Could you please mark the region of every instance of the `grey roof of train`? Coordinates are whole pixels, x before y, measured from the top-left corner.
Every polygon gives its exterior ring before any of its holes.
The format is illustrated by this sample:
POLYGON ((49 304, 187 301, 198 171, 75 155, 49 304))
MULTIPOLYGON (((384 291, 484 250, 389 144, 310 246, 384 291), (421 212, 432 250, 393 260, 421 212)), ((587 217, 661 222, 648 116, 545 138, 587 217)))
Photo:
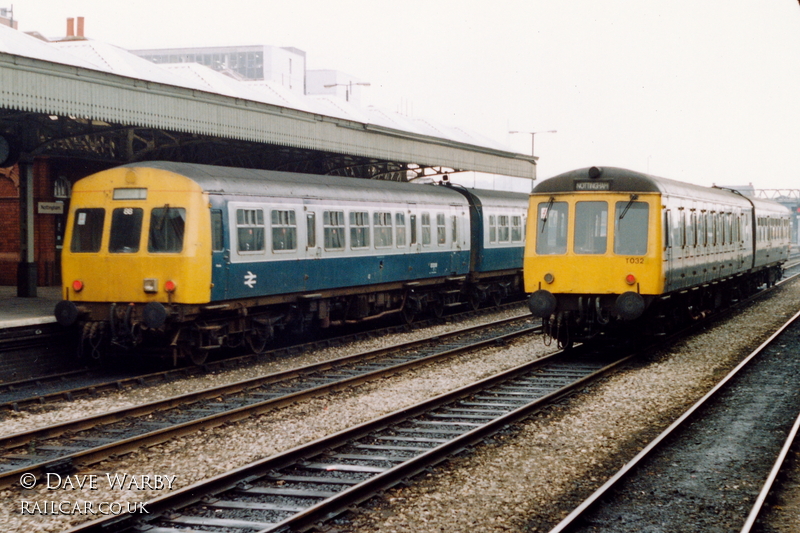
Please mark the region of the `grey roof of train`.
POLYGON ((308 174, 160 161, 127 164, 121 168, 152 168, 172 172, 186 177, 198 183, 204 191, 214 194, 237 196, 263 196, 270 195, 344 201, 350 200, 381 201, 431 202, 448 205, 466 205, 466 197, 448 187, 429 184, 419 184, 308 174))
POLYGON ((788 209, 773 201, 747 197, 731 189, 707 187, 651 175, 643 173, 615 167, 587 167, 563 173, 538 183, 532 192, 538 194, 575 192, 575 181, 584 181, 609 182, 609 192, 652 192, 677 196, 685 196, 745 205, 753 204, 761 209, 777 212, 789 211, 788 209), (600 174, 595 178, 590 178, 590 172, 592 168, 600 169, 600 174))

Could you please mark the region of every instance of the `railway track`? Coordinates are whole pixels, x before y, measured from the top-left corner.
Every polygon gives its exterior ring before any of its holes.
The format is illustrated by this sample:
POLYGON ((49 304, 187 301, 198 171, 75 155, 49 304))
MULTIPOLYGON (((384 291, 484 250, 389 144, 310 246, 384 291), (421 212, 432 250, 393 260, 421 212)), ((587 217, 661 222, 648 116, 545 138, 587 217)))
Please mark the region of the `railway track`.
POLYGON ((796 357, 800 344, 800 312, 744 360, 709 392, 553 529, 550 533, 601 531, 680 531, 689 523, 696 531, 751 531, 800 425, 800 360, 796 357))
POLYGON ((238 420, 306 398, 320 395, 430 363, 468 351, 505 342, 536 330, 529 317, 517 317, 463 329, 435 337, 406 343, 242 381, 81 419, 0 437, 0 487, 14 484, 22 473, 31 473, 38 476, 46 472, 68 472, 115 455, 126 453, 145 445, 153 445, 175 437, 238 420))
POLYGON ((627 354, 612 356, 587 355, 588 349, 580 347, 571 353, 558 352, 446 394, 177 491, 148 502, 146 516, 132 514, 86 523, 74 528, 70 532, 107 531, 112 524, 115 531, 147 531, 151 533, 166 533, 180 527, 224 527, 226 531, 287 531, 307 528, 415 475, 493 434, 501 429, 625 363, 633 355, 627 354))
MULTIPOLYGON (((93 398, 107 392, 165 383, 195 375, 247 367, 269 360, 285 358, 312 350, 343 345, 347 343, 383 335, 407 331, 409 326, 390 326, 376 330, 359 331, 336 337, 277 347, 259 354, 248 354, 209 361, 200 366, 189 366, 159 370, 142 374, 139 369, 127 370, 123 368, 84 368, 0 383, 0 410, 18 411, 32 407, 89 397, 93 398)), ((448 320, 458 320, 522 307, 518 301, 495 307, 451 315, 448 320)), ((418 328, 440 324, 442 319, 432 319, 413 324, 418 328)), ((44 336, 36 340, 42 344, 44 336)))

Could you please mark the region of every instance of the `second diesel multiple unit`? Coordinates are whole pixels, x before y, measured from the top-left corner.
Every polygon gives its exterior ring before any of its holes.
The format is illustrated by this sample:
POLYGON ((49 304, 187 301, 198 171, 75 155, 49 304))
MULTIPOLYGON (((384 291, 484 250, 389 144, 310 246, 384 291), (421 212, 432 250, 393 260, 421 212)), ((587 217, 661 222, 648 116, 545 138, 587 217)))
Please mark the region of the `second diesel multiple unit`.
POLYGON ((246 344, 259 352, 278 329, 354 323, 398 312, 410 321, 419 312, 441 313, 446 307, 467 303, 476 307, 486 300, 497 302, 512 291, 521 292, 525 219, 528 207, 526 194, 289 173, 163 162, 128 164, 77 181, 73 189, 62 262, 64 300, 56 306, 56 319, 63 325, 82 327, 82 342, 98 354, 111 347, 128 348, 139 346, 171 347, 174 355, 202 362, 213 348, 246 344))
POLYGON ((731 190, 698 186, 622 169, 590 167, 561 174, 538 184, 531 195, 524 263, 525 292, 530 293, 529 306, 533 314, 543 319, 545 332, 567 347, 575 340, 586 340, 630 322, 643 319, 641 326, 659 332, 687 318, 695 318, 754 291, 759 286, 776 282, 782 275, 782 265, 789 256, 790 224, 788 209, 774 202, 749 198, 731 190))

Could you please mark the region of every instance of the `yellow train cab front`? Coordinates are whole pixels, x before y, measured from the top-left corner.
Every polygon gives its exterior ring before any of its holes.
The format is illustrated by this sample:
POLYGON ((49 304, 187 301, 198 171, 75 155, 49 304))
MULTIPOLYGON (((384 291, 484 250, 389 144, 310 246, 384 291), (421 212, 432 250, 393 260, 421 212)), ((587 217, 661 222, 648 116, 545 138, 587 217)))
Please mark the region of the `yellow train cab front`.
POLYGON ((207 196, 195 181, 180 175, 159 169, 122 167, 98 173, 77 182, 73 190, 62 263, 64 299, 79 302, 145 302, 204 303, 210 300, 211 269, 210 216, 207 196))

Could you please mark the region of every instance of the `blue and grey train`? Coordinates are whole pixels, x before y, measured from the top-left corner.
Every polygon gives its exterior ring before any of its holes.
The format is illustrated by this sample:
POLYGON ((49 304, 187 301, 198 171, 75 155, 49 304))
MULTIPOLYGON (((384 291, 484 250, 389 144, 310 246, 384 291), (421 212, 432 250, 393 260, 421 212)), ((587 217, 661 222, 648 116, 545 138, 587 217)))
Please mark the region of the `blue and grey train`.
POLYGON ((408 321, 424 311, 439 316, 446 308, 464 304, 478 307, 484 302, 497 303, 522 289, 522 266, 528 194, 370 180, 167 162, 147 162, 115 167, 80 180, 74 185, 62 260, 63 298, 54 311, 60 324, 80 327, 84 344, 125 348, 140 346, 170 347, 174 357, 202 362, 213 349, 246 344, 259 353, 280 329, 292 328, 299 330, 366 321, 396 313, 408 321))

